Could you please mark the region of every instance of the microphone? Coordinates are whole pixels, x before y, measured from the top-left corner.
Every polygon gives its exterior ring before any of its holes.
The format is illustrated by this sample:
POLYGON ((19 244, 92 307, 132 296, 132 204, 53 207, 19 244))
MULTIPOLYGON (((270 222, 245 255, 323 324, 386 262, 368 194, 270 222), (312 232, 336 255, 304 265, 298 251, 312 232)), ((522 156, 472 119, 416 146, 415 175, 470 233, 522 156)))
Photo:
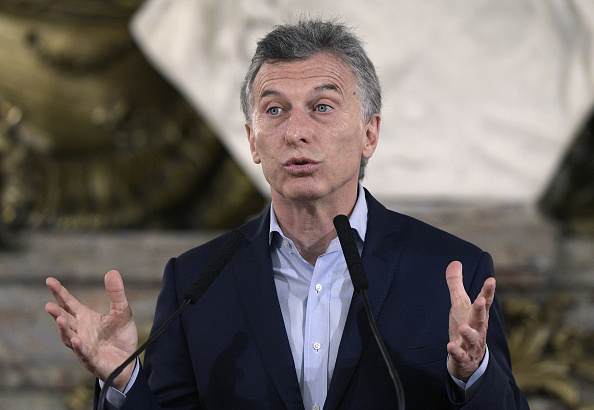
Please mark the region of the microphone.
POLYGON ((344 215, 337 215, 333 220, 343 252, 355 291, 360 293, 364 290, 367 290, 369 286, 356 243, 348 218, 344 215))
POLYGON ((230 233, 229 237, 223 245, 212 258, 199 275, 189 289, 184 295, 184 299, 189 299, 191 304, 195 304, 200 298, 218 275, 235 254, 241 246, 245 237, 242 232, 236 229, 230 233))
POLYGON ((244 234, 236 228, 231 232, 225 242, 207 264, 186 293, 184 295, 184 301, 175 313, 143 344, 125 361, 109 375, 105 382, 98 399, 98 409, 104 410, 107 391, 116 377, 133 361, 166 329, 168 325, 182 313, 189 304, 195 304, 206 291, 218 275, 232 258, 242 245, 244 238, 244 234))
POLYGON ((398 374, 395 369, 373 317, 368 297, 366 291, 369 286, 362 262, 347 215, 337 215, 333 220, 334 225, 339 239, 355 291, 361 294, 364 302, 365 308, 370 326, 386 364, 395 388, 397 396, 397 409, 405 410, 405 400, 403 388, 398 374))

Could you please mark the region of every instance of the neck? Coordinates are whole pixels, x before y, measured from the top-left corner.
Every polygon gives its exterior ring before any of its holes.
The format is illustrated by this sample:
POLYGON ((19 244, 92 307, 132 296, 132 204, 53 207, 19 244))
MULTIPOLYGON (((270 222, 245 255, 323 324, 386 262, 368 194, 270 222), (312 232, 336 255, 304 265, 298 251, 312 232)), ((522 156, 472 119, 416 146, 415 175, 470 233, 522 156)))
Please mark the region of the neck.
POLYGON ((354 190, 348 198, 344 198, 336 203, 331 203, 323 200, 289 201, 284 198, 273 198, 274 208, 277 220, 284 234, 293 241, 303 259, 314 266, 318 257, 325 253, 330 243, 337 235, 333 223, 334 217, 339 214, 350 216, 356 203, 358 190, 354 190))

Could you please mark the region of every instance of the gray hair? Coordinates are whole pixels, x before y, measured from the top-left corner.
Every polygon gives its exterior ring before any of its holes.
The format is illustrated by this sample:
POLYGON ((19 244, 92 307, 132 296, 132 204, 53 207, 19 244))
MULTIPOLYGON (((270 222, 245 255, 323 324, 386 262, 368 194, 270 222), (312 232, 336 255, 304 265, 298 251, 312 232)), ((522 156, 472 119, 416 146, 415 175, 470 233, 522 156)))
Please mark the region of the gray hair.
MULTIPOLYGON (((278 25, 257 43, 257 47, 243 82, 240 95, 241 107, 247 122, 251 122, 251 116, 253 100, 252 89, 254 80, 263 64, 295 60, 305 60, 319 53, 330 53, 339 59, 349 67, 355 76, 362 117, 364 121, 370 121, 375 114, 379 114, 381 110, 381 87, 373 64, 365 52, 360 39, 348 28, 344 25, 335 21, 325 21, 314 19, 301 20, 295 24, 278 25)), ((363 179, 368 159, 362 158, 359 176, 359 180, 363 179)))

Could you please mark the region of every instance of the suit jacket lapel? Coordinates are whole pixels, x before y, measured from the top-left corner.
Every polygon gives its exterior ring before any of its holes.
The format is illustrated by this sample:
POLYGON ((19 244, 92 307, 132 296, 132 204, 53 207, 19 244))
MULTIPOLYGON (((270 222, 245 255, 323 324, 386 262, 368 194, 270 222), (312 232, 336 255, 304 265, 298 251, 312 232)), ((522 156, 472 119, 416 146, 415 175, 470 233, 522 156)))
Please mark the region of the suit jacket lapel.
MULTIPOLYGON (((400 257, 401 247, 397 240, 397 221, 393 215, 377 201, 365 190, 368 204, 368 221, 365 242, 362 254, 362 261, 368 278, 369 288, 367 292, 374 318, 377 320, 389 289, 400 257)), ((354 293, 342 337, 335 367, 324 408, 332 409, 337 407, 358 364, 363 350, 368 343, 375 343, 366 315, 361 294, 354 293)))
POLYGON ((246 240, 250 242, 237 259, 236 280, 246 317, 261 354, 262 362, 269 372, 273 383, 288 409, 296 409, 303 408, 302 399, 292 355, 275 287, 269 248, 269 212, 267 212, 245 231, 246 240))

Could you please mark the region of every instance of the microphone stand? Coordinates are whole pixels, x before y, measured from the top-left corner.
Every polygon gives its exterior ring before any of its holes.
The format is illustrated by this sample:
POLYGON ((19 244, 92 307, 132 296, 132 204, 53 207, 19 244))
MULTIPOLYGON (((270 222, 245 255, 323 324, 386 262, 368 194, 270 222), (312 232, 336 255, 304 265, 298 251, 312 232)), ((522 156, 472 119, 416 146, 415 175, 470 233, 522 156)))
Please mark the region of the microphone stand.
POLYGON ((374 336, 377 342, 385 362, 388 368, 389 373, 394 385, 397 395, 397 409, 401 410, 405 410, 405 400, 404 391, 398 374, 393 364, 376 324, 374 320, 366 290, 362 289, 358 292, 361 293, 363 299, 368 320, 374 336))
POLYGON ((347 216, 343 215, 337 215, 333 220, 351 278, 353 284, 354 290, 362 295, 369 324, 388 369, 389 373, 394 385, 397 396, 397 409, 401 410, 405 410, 405 400, 404 391, 399 377, 392 362, 374 319, 366 291, 369 286, 352 230, 347 216))

